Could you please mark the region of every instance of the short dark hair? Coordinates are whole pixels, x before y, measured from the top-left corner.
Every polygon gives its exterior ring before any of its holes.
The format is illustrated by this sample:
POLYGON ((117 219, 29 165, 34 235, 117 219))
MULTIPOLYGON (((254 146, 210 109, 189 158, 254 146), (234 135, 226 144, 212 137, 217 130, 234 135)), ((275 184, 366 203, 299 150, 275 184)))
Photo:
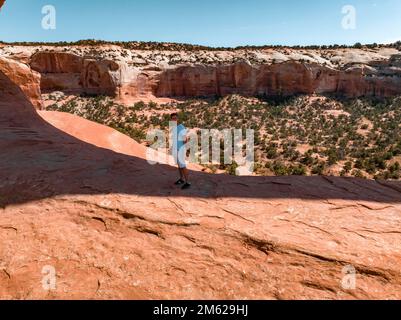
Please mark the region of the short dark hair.
POLYGON ((178 117, 178 113, 172 113, 170 116, 170 118, 177 117, 178 117))

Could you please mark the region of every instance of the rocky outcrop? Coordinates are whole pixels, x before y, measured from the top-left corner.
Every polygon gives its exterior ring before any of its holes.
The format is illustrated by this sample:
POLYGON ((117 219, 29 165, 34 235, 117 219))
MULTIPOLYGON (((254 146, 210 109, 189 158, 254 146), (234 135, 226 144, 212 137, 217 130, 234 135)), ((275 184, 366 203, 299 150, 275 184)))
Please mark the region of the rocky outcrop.
POLYGON ((23 64, 11 59, 0 57, 0 74, 4 75, 0 79, 0 98, 1 96, 5 99, 11 99, 12 101, 14 95, 18 93, 15 92, 16 88, 22 91, 27 98, 35 107, 40 108, 42 105, 40 85, 40 74, 36 72, 31 70, 27 65, 23 64), (16 87, 11 88, 10 83, 14 84, 16 87), (7 78, 9 80, 7 82, 3 79, 7 78), (4 98, 6 94, 8 97, 4 98))
POLYGON ((5 1, 6 0, 0 0, 0 10, 3 5, 4 5, 5 1))
POLYGON ((43 74, 76 74, 80 74, 83 68, 83 58, 73 54, 61 52, 40 52, 33 55, 31 59, 30 65, 32 69, 43 74))
POLYGON ((126 98, 143 98, 155 96, 160 80, 159 82, 160 69, 146 68, 141 69, 133 68, 124 63, 121 67, 121 79, 120 86, 118 92, 118 96, 123 100, 126 98))
POLYGON ((184 66, 167 70, 161 74, 159 83, 156 93, 157 96, 167 96, 171 97, 178 96, 223 96, 231 94, 238 94, 250 96, 259 95, 271 95, 301 93, 308 93, 314 89, 314 77, 313 70, 304 65, 297 63, 285 63, 278 65, 271 65, 253 66, 247 63, 236 63, 238 64, 223 66, 184 66))
POLYGON ((107 60, 98 61, 89 59, 84 59, 83 70, 81 74, 80 83, 84 89, 84 92, 88 94, 97 95, 101 94, 106 95, 114 96, 118 93, 117 89, 120 85, 120 81, 121 77, 120 72, 120 68, 119 64, 113 61, 107 60))
POLYGON ((348 97, 370 96, 387 97, 401 94, 401 68, 390 69, 389 67, 379 72, 374 71, 364 66, 352 67, 342 70, 338 70, 313 63, 285 62, 278 64, 253 66, 247 63, 241 63, 225 66, 185 66, 169 69, 160 74, 159 84, 155 92, 156 96, 180 97, 207 96, 224 96, 230 94, 238 94, 250 96, 261 95, 284 95, 326 93, 344 95, 348 97))
POLYGON ((333 59, 333 63, 327 59, 304 59, 308 56, 283 56, 278 62, 273 59, 252 62, 246 59, 236 62, 230 62, 224 59, 220 62, 206 63, 195 63, 191 62, 172 64, 173 58, 169 56, 164 57, 163 63, 159 61, 134 63, 121 56, 102 56, 98 51, 97 56, 53 51, 35 53, 31 59, 31 67, 42 74, 42 91, 60 90, 73 93, 102 94, 124 97, 181 97, 224 96, 230 94, 239 94, 249 96, 262 95, 327 94, 335 94, 351 97, 369 96, 388 97, 401 94, 401 71, 400 54, 392 54, 380 59, 373 55, 370 61, 366 56, 353 58, 338 58, 344 60, 342 64, 333 59))
POLYGON ((58 90, 74 94, 108 95, 113 96, 117 94, 120 83, 120 67, 118 63, 110 60, 98 60, 90 58, 81 57, 77 55, 63 52, 40 52, 32 56, 30 63, 32 69, 41 73, 42 75, 41 87, 43 92, 55 91, 58 90))

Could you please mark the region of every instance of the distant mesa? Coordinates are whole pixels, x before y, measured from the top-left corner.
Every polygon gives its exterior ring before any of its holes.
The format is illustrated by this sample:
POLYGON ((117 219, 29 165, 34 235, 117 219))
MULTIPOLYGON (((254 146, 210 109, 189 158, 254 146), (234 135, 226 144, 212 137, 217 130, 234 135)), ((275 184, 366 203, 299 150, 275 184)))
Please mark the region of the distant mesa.
POLYGON ((391 97, 401 94, 401 65, 399 48, 379 46, 373 49, 364 48, 320 49, 279 48, 263 49, 248 49, 209 51, 200 49, 173 51, 161 48, 156 50, 128 49, 118 45, 109 44, 76 46, 34 45, 18 46, 7 44, 0 49, 0 55, 25 63, 41 75, 40 85, 42 92, 62 91, 73 94, 107 95, 123 99, 143 99, 148 97, 161 98, 184 98, 226 96, 233 94, 248 96, 288 96, 300 94, 333 94, 350 98, 363 97, 391 97), (14 54, 17 46, 19 54, 14 54))

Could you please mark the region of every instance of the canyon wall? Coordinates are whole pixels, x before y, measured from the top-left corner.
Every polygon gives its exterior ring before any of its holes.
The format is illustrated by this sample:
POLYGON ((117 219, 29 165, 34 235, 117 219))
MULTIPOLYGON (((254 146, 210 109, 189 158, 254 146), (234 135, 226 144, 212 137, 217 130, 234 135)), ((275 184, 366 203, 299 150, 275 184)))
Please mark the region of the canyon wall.
POLYGON ((162 68, 142 67, 132 67, 123 60, 93 59, 78 56, 73 54, 50 52, 41 52, 32 56, 31 67, 42 74, 41 88, 45 91, 60 90, 75 93, 102 94, 120 96, 142 96, 151 95, 157 97, 179 97, 222 96, 230 94, 240 94, 248 96, 263 95, 323 94, 327 93, 338 94, 350 97, 371 96, 386 97, 401 94, 401 67, 400 58, 394 57, 377 65, 373 63, 369 65, 353 64, 338 69, 313 62, 288 61, 280 63, 255 65, 248 62, 241 62, 220 65, 194 64, 171 66, 162 68))
POLYGON ((65 91, 69 93, 76 94, 83 93, 97 95, 115 95, 119 84, 120 74, 120 67, 118 63, 110 60, 103 60, 97 61, 93 59, 81 57, 73 54, 58 52, 40 52, 33 55, 30 62, 31 68, 42 74, 41 83, 41 87, 43 92, 60 91, 65 91))
POLYGON ((401 94, 401 68, 385 69, 386 73, 381 73, 369 67, 361 66, 353 66, 342 70, 338 70, 314 63, 285 62, 278 64, 256 66, 246 63, 240 63, 224 66, 185 66, 167 70, 161 73, 155 95, 172 97, 179 96, 191 97, 196 96, 209 96, 213 95, 222 96, 230 94, 240 94, 249 96, 262 95, 278 95, 311 94, 315 93, 322 94, 327 93, 343 95, 347 97, 373 96, 386 97, 401 94))
POLYGON ((167 70, 160 75, 160 79, 156 94, 158 96, 209 96, 213 95, 222 96, 232 94, 240 94, 249 96, 260 95, 289 95, 297 93, 311 93, 319 87, 320 82, 317 75, 320 72, 328 77, 332 76, 328 90, 336 90, 335 79, 339 74, 335 72, 331 72, 326 68, 315 65, 306 65, 294 62, 288 62, 280 64, 255 66, 243 62, 232 65, 214 66, 185 66, 174 69, 167 70))
MULTIPOLYGON (((303 94, 336 94, 352 98, 364 96, 379 97, 389 97, 401 94, 401 54, 396 49, 380 59, 373 55, 369 56, 364 52, 356 53, 350 50, 351 58, 344 59, 340 63, 321 58, 305 60, 305 56, 290 54, 281 60, 252 61, 243 58, 231 60, 223 58, 212 63, 203 61, 199 56, 183 56, 183 62, 175 63, 174 59, 181 54, 172 55, 150 52, 147 59, 140 61, 127 57, 127 53, 101 48, 87 52, 74 51, 67 48, 39 50, 36 48, 34 52, 19 56, 12 55, 12 59, 27 62, 33 70, 31 74, 40 74, 40 87, 43 92, 61 91, 72 94, 107 95, 119 98, 139 98, 149 97, 160 98, 165 97, 172 98, 176 97, 185 98, 215 96, 223 96, 231 94, 240 94, 246 96, 267 96, 303 94)), ((231 54, 235 57, 235 52, 231 54)))

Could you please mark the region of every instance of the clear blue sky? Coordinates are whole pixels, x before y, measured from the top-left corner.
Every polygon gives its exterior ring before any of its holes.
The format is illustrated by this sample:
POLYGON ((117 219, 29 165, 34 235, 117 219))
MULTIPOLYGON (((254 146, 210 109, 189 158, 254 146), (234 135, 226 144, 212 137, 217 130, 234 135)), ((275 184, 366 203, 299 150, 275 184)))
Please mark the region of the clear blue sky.
POLYGON ((72 41, 84 39, 155 41, 180 42, 216 46, 227 46, 275 44, 291 45, 330 44, 353 44, 357 42, 367 43, 396 41, 401 39, 401 0, 8 0, 0 13, 0 41, 72 41), (57 11, 57 30, 43 30, 41 26, 42 14, 42 5, 53 4, 57 11), (341 10, 347 4, 354 5, 357 13, 357 25, 355 30, 344 30, 341 25, 343 17, 341 10))

